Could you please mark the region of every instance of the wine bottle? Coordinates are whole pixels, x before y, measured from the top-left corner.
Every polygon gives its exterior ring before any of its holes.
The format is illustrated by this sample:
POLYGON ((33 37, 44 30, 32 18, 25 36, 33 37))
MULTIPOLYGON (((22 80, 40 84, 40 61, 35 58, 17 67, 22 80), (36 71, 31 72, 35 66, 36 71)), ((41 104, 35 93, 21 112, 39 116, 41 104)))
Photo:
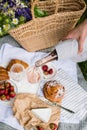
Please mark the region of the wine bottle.
POLYGON ((38 67, 48 62, 51 62, 53 60, 57 60, 58 58, 57 52, 55 48, 54 50, 45 57, 44 57, 41 59, 37 61, 36 60, 35 66, 38 67))

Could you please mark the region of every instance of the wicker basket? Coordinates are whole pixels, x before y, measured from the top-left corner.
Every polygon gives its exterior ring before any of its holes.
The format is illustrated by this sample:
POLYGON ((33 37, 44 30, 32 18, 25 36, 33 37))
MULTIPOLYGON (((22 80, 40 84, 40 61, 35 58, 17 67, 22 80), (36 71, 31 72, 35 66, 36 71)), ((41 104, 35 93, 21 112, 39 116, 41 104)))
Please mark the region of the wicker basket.
POLYGON ((51 0, 41 1, 35 0, 32 4, 31 8, 32 16, 32 20, 19 26, 19 27, 13 29, 9 31, 9 34, 24 48, 28 51, 33 52, 31 51, 36 51, 47 48, 51 47, 57 44, 59 40, 65 36, 68 32, 74 28, 77 22, 85 10, 86 9, 86 5, 84 1, 85 0, 51 0), (44 10, 48 12, 49 16, 44 17, 40 18, 35 18, 34 15, 34 6, 37 4, 40 8, 40 9, 44 10))

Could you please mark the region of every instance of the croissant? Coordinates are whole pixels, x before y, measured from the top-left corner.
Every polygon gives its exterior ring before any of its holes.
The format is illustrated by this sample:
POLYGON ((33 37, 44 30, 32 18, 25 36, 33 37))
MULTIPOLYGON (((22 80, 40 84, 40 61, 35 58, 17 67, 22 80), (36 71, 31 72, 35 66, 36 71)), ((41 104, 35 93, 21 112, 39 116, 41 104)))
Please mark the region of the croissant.
POLYGON ((0 67, 0 81, 3 80, 9 80, 9 75, 7 70, 5 70, 7 69, 1 66, 0 67))
POLYGON ((29 66, 29 64, 21 60, 17 59, 12 59, 9 63, 6 68, 8 72, 9 71, 10 71, 11 68, 13 64, 18 63, 23 65, 25 69, 29 66))

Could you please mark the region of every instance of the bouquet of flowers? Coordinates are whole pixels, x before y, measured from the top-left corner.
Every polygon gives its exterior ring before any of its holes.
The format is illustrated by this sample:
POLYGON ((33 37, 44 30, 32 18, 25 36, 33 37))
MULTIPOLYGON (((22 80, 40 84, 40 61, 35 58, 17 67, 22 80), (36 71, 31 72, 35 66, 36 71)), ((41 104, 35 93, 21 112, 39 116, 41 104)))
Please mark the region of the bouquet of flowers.
MULTIPOLYGON (((0 0, 0 37, 4 36, 4 35, 8 34, 8 31, 12 28, 17 27, 19 25, 31 20, 32 19, 31 10, 29 3, 29 0, 0 0)), ((35 7, 35 11, 34 9, 35 15, 37 17, 42 17, 47 16, 47 13, 45 11, 41 11, 38 7, 35 7)))
POLYGON ((25 2, 21 0, 1 0, 0 3, 0 36, 2 36, 6 34, 7 34, 8 30, 19 25, 20 24, 21 24, 32 19, 31 13, 30 9, 27 5, 28 0, 25 0, 25 2))

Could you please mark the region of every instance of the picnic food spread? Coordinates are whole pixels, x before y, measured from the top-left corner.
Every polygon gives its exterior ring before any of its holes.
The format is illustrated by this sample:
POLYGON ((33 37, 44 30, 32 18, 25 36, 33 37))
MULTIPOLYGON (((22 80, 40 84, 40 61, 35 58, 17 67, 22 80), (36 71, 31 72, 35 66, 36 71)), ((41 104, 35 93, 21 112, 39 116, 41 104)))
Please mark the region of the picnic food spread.
MULTIPOLYGON (((35 87, 36 82, 39 86, 40 81, 45 81, 45 85, 44 83, 42 92, 44 96, 44 98, 48 98, 47 99, 52 101, 53 102, 57 101, 60 105, 65 93, 65 88, 55 80, 51 80, 51 77, 54 76, 55 69, 54 68, 52 65, 45 64, 40 67, 40 68, 35 66, 31 66, 27 63, 26 62, 19 59, 12 59, 8 64, 6 68, 4 67, 0 67, 0 72, 4 72, 2 73, 0 73, 1 77, 0 77, 2 81, 4 79, 3 84, 0 84, 0 98, 3 102, 7 100, 10 101, 12 97, 13 99, 14 97, 12 109, 15 117, 16 117, 19 123, 27 130, 32 130, 30 129, 39 130, 55 130, 58 128, 58 124, 60 117, 61 108, 60 108, 56 106, 52 106, 46 102, 40 99, 40 98, 38 95, 30 93, 29 91, 26 95, 26 93, 17 93, 15 89, 15 85, 14 85, 9 81, 6 80, 8 79, 12 79, 14 82, 15 80, 11 74, 13 74, 14 77, 16 73, 17 74, 21 74, 23 78, 22 71, 26 70, 25 77, 29 84, 28 88, 29 87, 31 87, 30 84, 34 85, 35 87), (45 80, 43 75, 47 76, 47 78, 45 80), (5 78, 2 78, 1 78, 3 74, 5 78), (43 74, 42 76, 41 70, 43 73, 44 75, 43 74), (13 69, 13 73, 10 72, 12 72, 12 68, 13 69), (2 94, 2 90, 3 88, 3 92, 2 94), (23 70, 22 69, 23 66, 23 70), (44 116, 43 114, 44 112, 44 116)), ((22 80, 23 79, 16 81, 18 82, 22 80)), ((32 87, 33 90, 35 88, 33 87, 32 87)), ((55 74, 56 76, 56 73, 55 74)), ((36 86, 37 88, 37 85, 36 86)))

